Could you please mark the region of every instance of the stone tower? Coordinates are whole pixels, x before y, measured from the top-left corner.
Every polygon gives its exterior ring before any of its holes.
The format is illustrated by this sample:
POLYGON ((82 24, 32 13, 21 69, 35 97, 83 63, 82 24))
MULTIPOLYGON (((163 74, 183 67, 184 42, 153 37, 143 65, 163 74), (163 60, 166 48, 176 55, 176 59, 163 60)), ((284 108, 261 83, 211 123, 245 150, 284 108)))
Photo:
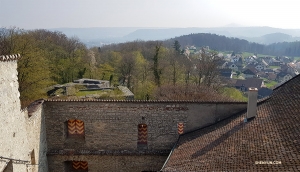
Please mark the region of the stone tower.
POLYGON ((26 129, 26 119, 24 113, 21 112, 20 99, 19 100, 20 94, 18 90, 17 69, 17 61, 20 57, 19 53, 18 55, 0 56, 0 119, 1 123, 0 132, 0 154, 2 161, 0 161, 0 171, 16 171, 23 172, 27 171, 26 163, 30 163, 30 151, 28 148, 28 143, 26 129))

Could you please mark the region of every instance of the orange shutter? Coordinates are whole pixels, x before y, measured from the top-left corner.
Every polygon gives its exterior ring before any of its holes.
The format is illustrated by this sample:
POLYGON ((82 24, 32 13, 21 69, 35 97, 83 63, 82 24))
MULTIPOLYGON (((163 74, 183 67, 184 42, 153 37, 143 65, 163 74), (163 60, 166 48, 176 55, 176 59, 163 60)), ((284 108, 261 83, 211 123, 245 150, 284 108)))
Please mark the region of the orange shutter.
POLYGON ((80 120, 74 119, 70 120, 68 120, 68 134, 69 136, 73 136, 84 135, 84 122, 80 120))
POLYGON ((72 161, 72 166, 74 170, 88 170, 88 163, 85 161, 72 161))
POLYGON ((145 124, 139 124, 138 127, 138 144, 147 144, 147 125, 145 124))

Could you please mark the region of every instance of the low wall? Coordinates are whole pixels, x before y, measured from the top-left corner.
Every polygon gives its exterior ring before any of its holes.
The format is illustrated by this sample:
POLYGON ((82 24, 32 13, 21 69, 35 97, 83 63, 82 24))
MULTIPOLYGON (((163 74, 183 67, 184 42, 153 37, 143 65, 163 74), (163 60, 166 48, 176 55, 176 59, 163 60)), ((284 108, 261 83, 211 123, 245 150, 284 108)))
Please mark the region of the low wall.
POLYGON ((116 172, 121 171, 126 172, 130 172, 153 171, 159 171, 163 165, 164 161, 166 160, 167 156, 156 156, 150 155, 136 156, 99 156, 92 155, 88 156, 52 156, 48 157, 49 165, 49 172, 68 171, 65 163, 68 161, 86 161, 88 164, 88 172, 116 172))

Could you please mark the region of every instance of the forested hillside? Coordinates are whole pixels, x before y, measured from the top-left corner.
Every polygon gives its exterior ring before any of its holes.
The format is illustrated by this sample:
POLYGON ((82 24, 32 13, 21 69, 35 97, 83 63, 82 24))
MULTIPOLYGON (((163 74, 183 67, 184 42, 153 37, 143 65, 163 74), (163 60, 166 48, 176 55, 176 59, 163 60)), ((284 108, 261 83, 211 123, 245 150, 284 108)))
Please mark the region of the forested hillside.
POLYGON ((195 45, 196 47, 209 46, 212 50, 226 51, 262 53, 281 55, 278 53, 289 54, 297 54, 299 49, 298 42, 294 43, 288 43, 274 44, 267 46, 248 42, 243 40, 210 34, 193 34, 172 39, 165 41, 136 41, 91 48, 89 49, 75 37, 70 38, 60 32, 55 32, 44 30, 35 30, 27 31, 15 28, 13 29, 4 29, 0 31, 0 54, 4 55, 20 53, 22 57, 18 64, 18 68, 19 90, 21 94, 22 107, 27 106, 31 102, 40 98, 46 97, 47 88, 52 85, 67 83, 80 78, 87 78, 107 80, 111 81, 112 85, 123 85, 128 87, 135 95, 135 99, 151 99, 204 100, 208 101, 213 100, 225 100, 230 99, 222 95, 224 90, 234 92, 234 90, 227 89, 223 89, 217 68, 218 63, 221 59, 215 54, 218 52, 203 50, 198 54, 193 54, 188 57, 182 53, 182 49, 187 45, 195 45))
POLYGON ((0 32, 0 54, 5 55, 20 53, 22 57, 18 62, 18 72, 19 90, 21 94, 20 98, 22 103, 23 107, 32 101, 46 96, 46 88, 52 84, 69 82, 74 79, 81 78, 89 66, 90 58, 88 58, 88 51, 84 44, 82 44, 77 38, 67 38, 64 34, 57 32, 52 32, 44 30, 26 31, 18 29, 5 29, 0 32))
POLYGON ((245 40, 236 38, 230 38, 214 34, 204 33, 199 33, 195 34, 186 35, 167 40, 166 39, 165 44, 171 46, 174 41, 178 40, 182 46, 189 46, 193 45, 197 47, 208 46, 212 49, 220 51, 227 51, 244 52, 248 52, 278 56, 283 56, 281 55, 290 56, 300 56, 300 41, 293 42, 273 43, 275 44, 266 45, 255 43, 249 42, 245 40))

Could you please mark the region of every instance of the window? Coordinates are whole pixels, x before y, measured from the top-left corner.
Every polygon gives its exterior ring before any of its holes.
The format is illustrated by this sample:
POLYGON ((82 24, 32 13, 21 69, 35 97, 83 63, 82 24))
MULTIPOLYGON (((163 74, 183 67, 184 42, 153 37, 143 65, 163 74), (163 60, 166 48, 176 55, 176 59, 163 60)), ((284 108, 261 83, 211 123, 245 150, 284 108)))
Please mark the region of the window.
POLYGON ((139 124, 138 127, 138 147, 141 148, 147 147, 147 125, 143 123, 144 124, 139 124))
POLYGON ((66 161, 65 164, 65 171, 70 172, 88 172, 88 162, 86 161, 66 161))
POLYGON ((70 138, 84 138, 85 136, 84 126, 84 122, 80 120, 76 119, 72 119, 67 121, 67 130, 68 128, 67 137, 70 138))

